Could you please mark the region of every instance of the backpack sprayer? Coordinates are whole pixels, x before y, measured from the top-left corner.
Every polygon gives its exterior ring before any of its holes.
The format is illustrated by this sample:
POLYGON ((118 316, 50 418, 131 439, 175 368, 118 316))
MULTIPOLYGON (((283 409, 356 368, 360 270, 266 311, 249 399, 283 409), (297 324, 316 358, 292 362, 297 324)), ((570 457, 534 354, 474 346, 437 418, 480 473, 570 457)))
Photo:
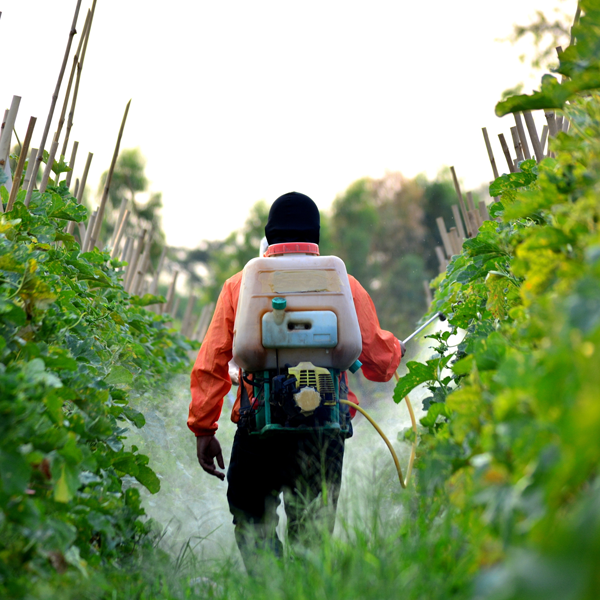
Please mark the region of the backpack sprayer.
MULTIPOLYGON (((349 406, 356 408, 370 421, 382 436, 393 456, 402 487, 406 487, 397 456, 389 441, 374 421, 361 407, 347 400, 347 391, 343 371, 350 370, 353 374, 362 366, 357 357, 362 353, 362 338, 344 263, 338 257, 318 255, 318 245, 304 243, 270 245, 264 257, 254 258, 244 268, 234 329, 233 358, 243 371, 242 379, 254 391, 250 398, 245 385, 241 385, 240 426, 248 429, 251 435, 304 434, 314 432, 350 437, 351 433, 349 406)), ((421 326, 402 343, 408 342, 434 320, 443 317, 439 312, 421 326)), ((415 432, 416 423, 410 402, 406 399, 415 432)), ((415 446, 414 442, 408 474, 412 468, 415 446)))

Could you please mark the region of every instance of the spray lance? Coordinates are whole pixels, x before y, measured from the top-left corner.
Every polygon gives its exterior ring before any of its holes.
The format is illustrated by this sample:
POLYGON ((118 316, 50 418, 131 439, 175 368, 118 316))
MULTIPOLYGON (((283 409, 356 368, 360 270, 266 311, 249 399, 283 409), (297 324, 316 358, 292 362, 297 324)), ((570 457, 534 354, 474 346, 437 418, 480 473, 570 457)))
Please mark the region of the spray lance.
MULTIPOLYGON (((414 439, 412 445, 407 472, 406 478, 403 477, 402 470, 396 453, 392 445, 387 437, 374 420, 364 409, 357 404, 347 400, 340 399, 340 404, 345 404, 354 408, 360 412, 370 422, 380 435, 386 444, 392 455, 399 479, 402 488, 406 489, 411 474, 416 452, 417 430, 417 426, 416 419, 408 394, 405 399, 409 413, 414 434, 414 439)), ((425 329, 433 322, 437 320, 446 321, 446 316, 441 312, 437 312, 400 343, 405 345, 425 329)), ((399 380, 399 376, 396 370, 394 374, 397 383, 399 380)))

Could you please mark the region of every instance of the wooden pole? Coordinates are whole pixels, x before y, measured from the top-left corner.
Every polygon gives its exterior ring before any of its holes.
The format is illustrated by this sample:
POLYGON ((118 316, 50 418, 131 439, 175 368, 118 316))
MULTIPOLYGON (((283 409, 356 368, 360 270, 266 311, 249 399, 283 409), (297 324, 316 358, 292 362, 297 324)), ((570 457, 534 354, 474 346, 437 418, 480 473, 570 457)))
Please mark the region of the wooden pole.
POLYGON ((528 160, 532 157, 529 149, 521 115, 520 113, 514 113, 514 117, 519 139, 520 139, 522 149, 525 159, 528 160))
POLYGON ((451 166, 450 168, 452 175, 454 185, 458 198, 462 216, 465 223, 465 228, 469 237, 473 234, 470 230, 469 221, 468 222, 467 212, 464 201, 461 191, 459 183, 455 170, 454 166, 451 166))
POLYGON ((549 132, 550 137, 554 138, 557 135, 558 131, 556 120, 556 115, 554 111, 546 111, 545 116, 548 124, 549 132))
POLYGON ((127 203, 128 202, 126 198, 123 198, 120 207, 118 215, 112 237, 111 242, 111 247, 114 247, 118 231, 126 209, 127 203))
POLYGON ((444 249, 440 246, 439 245, 435 247, 435 249, 436 255, 438 259, 440 270, 440 272, 444 272, 446 268, 448 263, 444 254, 444 249))
MULTIPOLYGON (((78 148, 79 142, 75 141, 73 145, 71 156, 69 163, 69 166, 71 170, 67 173, 66 180, 67 187, 70 188, 74 167, 78 148)), ((76 198, 76 193, 75 196, 76 198)))
POLYGON ((462 249, 462 241, 459 239, 456 227, 450 227, 448 234, 453 250, 453 255, 461 254, 462 249))
POLYGON ((517 128, 516 126, 510 128, 510 130, 518 162, 524 161, 524 155, 521 144, 517 128))
POLYGON ((76 25, 81 3, 81 0, 77 0, 76 8, 71 28, 69 34, 68 42, 55 89, 52 98, 51 105, 40 144, 40 146, 33 170, 32 176, 25 200, 25 205, 29 206, 32 194, 34 189, 38 171, 43 159, 43 154, 58 97, 70 50, 73 38, 76 33, 76 25))
POLYGON ((167 247, 165 246, 162 251, 159 259, 158 264, 150 289, 150 294, 156 295, 158 290, 159 276, 162 271, 167 252, 167 247))
POLYGON ((85 166, 78 192, 76 195, 77 200, 80 205, 82 203, 83 197, 85 190, 87 178, 93 156, 93 153, 89 152, 88 155, 85 166))
POLYGON ((531 111, 524 111, 523 114, 525 121, 532 143, 535 155, 538 162, 542 161, 544 157, 542 145, 537 134, 535 123, 531 111))
POLYGON ((490 220, 490 215, 488 210, 487 205, 484 200, 480 200, 479 203, 479 211, 482 222, 488 220, 490 220))
POLYGON ((85 252, 89 251, 90 232, 93 228, 94 222, 97 217, 97 210, 95 210, 90 217, 88 221, 88 224, 86 228, 85 237, 83 242, 82 251, 85 252))
POLYGON ((450 258, 453 254, 453 248, 449 238, 445 223, 443 217, 437 217, 436 221, 447 257, 450 258))
POLYGON ((122 121, 112 159, 105 183, 103 195, 99 207, 99 217, 96 222, 91 237, 92 248, 97 240, 104 215, 106 203, 108 199, 110 188, 115 167, 119 152, 122 137, 131 101, 130 99, 126 106, 125 112, 122 121))
POLYGON ((78 93, 79 86, 88 43, 91 31, 92 24, 95 12, 96 0, 93 1, 90 19, 81 55, 81 58, 78 62, 77 69, 77 73, 71 106, 68 117, 67 126, 63 147, 63 156, 66 151, 71 131, 78 93))
POLYGON ((21 176, 23 172, 24 166, 31 141, 34 128, 36 123, 36 118, 31 116, 24 140, 22 145, 18 163, 14 174, 12 187, 7 207, 7 211, 12 210, 17 195, 20 187, 21 176))
POLYGON ((491 146, 486 127, 483 127, 482 130, 486 147, 488 154, 489 159, 492 167, 494 178, 497 179, 499 175, 495 160, 491 146))
POLYGON ((471 217, 474 234, 475 235, 481 225, 481 222, 479 218, 479 213, 474 203, 472 192, 467 192, 466 197, 467 195, 467 202, 469 209, 469 217, 471 217))
POLYGON ((129 292, 132 288, 136 273, 137 273, 138 266, 139 262, 141 267, 140 259, 148 230, 144 228, 142 231, 132 259, 131 263, 128 268, 127 280, 126 285, 126 290, 129 292))
MULTIPOLYGON (((548 139, 548 134, 549 130, 548 125, 544 125, 542 131, 541 141, 542 151, 545 151, 547 139, 548 139)), ((545 156, 549 155, 549 148, 548 151, 545 155, 545 156)))
POLYGON ((175 293, 176 283, 179 273, 179 269, 174 269, 173 274, 172 280, 170 285, 166 299, 166 303, 164 308, 163 313, 171 313, 173 306, 175 297, 175 293))
POLYGON ((9 156, 13 129, 20 105, 21 97, 15 95, 12 99, 10 108, 4 122, 4 128, 0 137, 0 170, 4 170, 4 168, 9 156))
POLYGON ((427 306, 431 305, 431 304, 433 300, 431 288, 428 280, 423 280, 423 283, 425 295, 427 306))
MULTIPOLYGON (((73 57, 73 62, 69 77, 62 108, 57 127, 57 135, 60 137, 64 123, 72 85, 83 43, 86 38, 89 25, 91 12, 88 9, 83 29, 76 52, 73 57)), ((66 150, 65 146, 61 155, 65 156, 66 150)))
POLYGON ((58 139, 56 135, 52 143, 48 157, 48 159, 42 178, 39 189, 41 193, 44 193, 46 190, 50 175, 52 171, 54 160, 58 146, 58 139))
POLYGON ((23 189, 28 189, 31 178, 34 168, 38 151, 39 150, 33 147, 29 154, 28 164, 25 175, 23 185, 23 189))
POLYGON ((455 204, 451 206, 454 219, 455 223, 457 227, 458 233, 461 239, 466 239, 466 235, 465 231, 460 214, 458 205, 455 204))
POLYGON ((131 294, 137 294, 143 282, 149 265, 150 259, 151 242, 153 233, 151 230, 145 242, 143 253, 137 262, 136 269, 132 277, 131 284, 131 294))
POLYGON ((193 311, 196 301, 196 297, 194 293, 190 293, 188 301, 182 322, 181 329, 182 334, 188 336, 188 331, 190 328, 192 319, 193 311))
POLYGON ((124 245, 123 249, 121 253, 120 262, 124 262, 126 258, 130 248, 132 238, 128 236, 126 236, 124 245))
POLYGON ((118 254, 118 250, 122 236, 124 232, 130 215, 130 211, 126 210, 120 223, 115 240, 111 253, 111 258, 115 258, 118 254))
POLYGON ((511 157, 509 149, 503 134, 499 134, 499 138, 505 158, 507 162, 509 169, 511 173, 515 172, 515 168, 511 157))

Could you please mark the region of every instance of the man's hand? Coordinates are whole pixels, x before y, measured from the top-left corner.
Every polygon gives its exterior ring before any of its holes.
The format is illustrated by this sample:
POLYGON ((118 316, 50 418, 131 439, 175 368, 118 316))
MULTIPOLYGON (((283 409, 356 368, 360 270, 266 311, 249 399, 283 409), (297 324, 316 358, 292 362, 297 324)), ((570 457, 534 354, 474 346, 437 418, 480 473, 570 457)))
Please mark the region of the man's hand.
POLYGON ((225 474, 218 470, 215 466, 214 459, 216 458, 219 468, 224 469, 225 467, 220 444, 214 435, 208 435, 206 436, 197 436, 197 455, 199 463, 203 470, 209 474, 224 480, 225 474))

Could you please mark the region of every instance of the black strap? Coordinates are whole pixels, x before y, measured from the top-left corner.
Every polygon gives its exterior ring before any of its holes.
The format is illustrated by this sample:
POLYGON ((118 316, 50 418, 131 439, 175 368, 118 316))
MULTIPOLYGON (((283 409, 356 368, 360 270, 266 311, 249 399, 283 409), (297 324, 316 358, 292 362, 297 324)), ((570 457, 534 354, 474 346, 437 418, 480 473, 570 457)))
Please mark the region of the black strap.
POLYGON ((242 382, 241 387, 240 409, 250 409, 251 405, 250 405, 248 393, 245 385, 242 382))

